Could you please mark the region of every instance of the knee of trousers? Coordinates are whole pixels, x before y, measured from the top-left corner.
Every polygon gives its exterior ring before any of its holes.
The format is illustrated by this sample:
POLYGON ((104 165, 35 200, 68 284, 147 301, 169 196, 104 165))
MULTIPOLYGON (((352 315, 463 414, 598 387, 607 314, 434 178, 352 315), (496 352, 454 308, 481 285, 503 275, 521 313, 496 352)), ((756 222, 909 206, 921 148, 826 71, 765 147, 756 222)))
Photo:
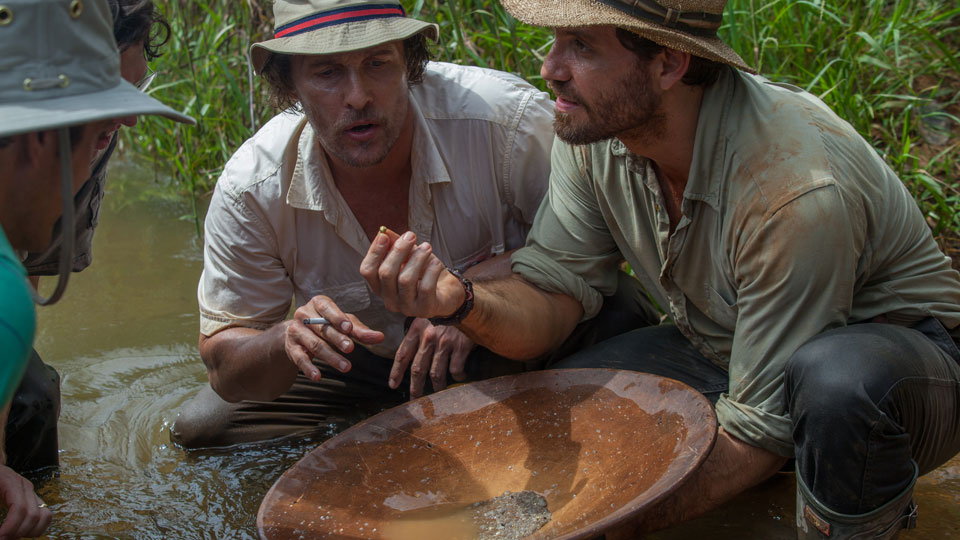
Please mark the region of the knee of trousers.
POLYGON ((197 395, 185 403, 178 415, 170 431, 171 441, 176 444, 186 449, 194 449, 221 446, 226 433, 226 420, 222 405, 230 405, 221 400, 213 398, 205 394, 209 393, 219 398, 212 390, 206 388, 197 395))
POLYGON ((852 345, 843 334, 827 334, 817 335, 798 349, 787 362, 784 372, 785 405, 794 419, 803 416, 821 423, 848 423, 857 412, 864 412, 871 420, 875 419, 878 408, 878 401, 896 381, 869 351, 852 345))

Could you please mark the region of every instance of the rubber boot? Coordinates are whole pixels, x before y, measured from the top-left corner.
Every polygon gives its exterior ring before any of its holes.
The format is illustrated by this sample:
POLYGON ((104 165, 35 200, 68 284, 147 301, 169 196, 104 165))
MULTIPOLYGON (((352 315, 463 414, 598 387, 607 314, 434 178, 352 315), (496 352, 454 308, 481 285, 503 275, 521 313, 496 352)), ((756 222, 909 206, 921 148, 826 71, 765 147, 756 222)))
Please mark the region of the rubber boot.
POLYGON ((796 476, 797 486, 797 528, 799 540, 839 539, 846 540, 888 540, 896 537, 901 529, 915 529, 918 515, 917 505, 913 498, 913 488, 917 478, 917 466, 914 462, 914 476, 909 486, 892 500, 880 507, 868 513, 855 515, 837 513, 828 509, 816 499, 804 483, 799 472, 796 476))

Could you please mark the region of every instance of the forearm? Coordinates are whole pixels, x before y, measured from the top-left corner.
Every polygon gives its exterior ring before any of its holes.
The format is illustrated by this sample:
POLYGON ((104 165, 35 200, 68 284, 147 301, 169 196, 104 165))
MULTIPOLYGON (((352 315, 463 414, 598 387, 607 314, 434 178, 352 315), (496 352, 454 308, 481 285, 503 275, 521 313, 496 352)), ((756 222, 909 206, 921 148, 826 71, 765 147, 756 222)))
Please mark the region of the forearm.
POLYGON ((461 330, 477 343, 502 356, 517 360, 529 360, 559 347, 578 323, 583 313, 582 307, 578 301, 568 296, 544 291, 515 274, 511 274, 508 278, 474 283, 475 299, 474 308, 460 326, 461 330))
POLYGON ((715 445, 704 462, 678 490, 646 512, 637 520, 606 535, 609 540, 622 539, 631 539, 656 530, 664 529, 694 518, 728 501, 743 491, 760 483, 775 474, 785 463, 786 459, 763 449, 751 446, 729 435, 724 429, 720 427, 715 445))
POLYGON ((285 330, 290 321, 278 324, 265 331, 238 327, 226 329, 209 337, 201 335, 199 346, 201 356, 206 366, 211 387, 226 401, 235 402, 243 400, 271 401, 288 390, 296 378, 297 368, 288 358, 284 345, 285 330))

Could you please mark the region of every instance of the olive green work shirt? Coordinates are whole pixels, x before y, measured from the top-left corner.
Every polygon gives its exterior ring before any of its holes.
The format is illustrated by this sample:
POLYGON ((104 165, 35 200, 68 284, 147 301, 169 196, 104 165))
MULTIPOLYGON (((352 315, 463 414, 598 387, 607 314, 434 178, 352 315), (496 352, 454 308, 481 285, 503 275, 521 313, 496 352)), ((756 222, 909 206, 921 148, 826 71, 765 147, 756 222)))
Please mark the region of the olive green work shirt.
POLYGON ((513 270, 545 290, 567 294, 582 302, 586 319, 597 314, 602 296, 614 293, 618 266, 625 258, 646 290, 669 313, 677 327, 707 358, 729 371, 729 390, 715 405, 719 423, 736 438, 783 456, 793 456, 792 429, 783 398, 783 366, 800 345, 825 330, 885 315, 892 324, 908 325, 934 315, 950 330, 960 326, 960 277, 938 248, 917 205, 895 174, 857 132, 816 98, 800 89, 729 69, 705 92, 699 117, 692 163, 681 206, 682 216, 673 234, 652 162, 632 154, 617 139, 576 147, 558 141, 553 145, 550 185, 525 246, 512 256, 513 270))

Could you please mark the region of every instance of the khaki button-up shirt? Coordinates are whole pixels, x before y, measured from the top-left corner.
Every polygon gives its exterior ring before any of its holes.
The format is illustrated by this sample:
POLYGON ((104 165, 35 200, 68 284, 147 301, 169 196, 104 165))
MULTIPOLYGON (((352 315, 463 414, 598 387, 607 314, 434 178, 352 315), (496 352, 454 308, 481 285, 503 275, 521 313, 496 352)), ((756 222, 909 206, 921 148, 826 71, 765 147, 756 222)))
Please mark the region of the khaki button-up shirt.
POLYGON ((824 330, 885 315, 892 324, 910 325, 928 316, 937 317, 948 329, 960 326, 960 277, 937 246, 918 207, 899 179, 854 129, 809 93, 730 69, 705 92, 698 121, 693 160, 681 205, 682 216, 673 234, 656 174, 649 160, 631 155, 617 139, 579 147, 555 142, 550 187, 525 247, 513 255, 513 270, 547 290, 568 294, 582 302, 587 319, 598 312, 602 295, 614 292, 617 265, 625 258, 645 288, 670 315, 677 327, 705 356, 729 372, 729 390, 715 406, 720 424, 735 437, 783 456, 794 455, 790 420, 785 410, 782 381, 785 363, 800 345, 824 330))
MULTIPOLYGON (((403 336, 404 316, 387 311, 379 297, 373 296, 358 270, 371 242, 336 187, 317 139, 303 116, 286 112, 275 117, 237 151, 227 164, 215 190, 205 222, 204 268, 198 290, 202 334, 209 336, 227 327, 240 326, 264 329, 287 318, 292 298, 298 307, 317 295, 329 296, 344 312, 356 314, 363 323, 386 334, 385 342, 369 349, 383 357, 392 357, 403 336)), ((547 186, 552 141, 553 104, 547 95, 514 76, 490 70, 430 63, 422 83, 410 88, 415 127, 412 149, 408 223, 420 241, 430 242, 434 252, 447 264, 460 269, 522 245, 547 186)))

